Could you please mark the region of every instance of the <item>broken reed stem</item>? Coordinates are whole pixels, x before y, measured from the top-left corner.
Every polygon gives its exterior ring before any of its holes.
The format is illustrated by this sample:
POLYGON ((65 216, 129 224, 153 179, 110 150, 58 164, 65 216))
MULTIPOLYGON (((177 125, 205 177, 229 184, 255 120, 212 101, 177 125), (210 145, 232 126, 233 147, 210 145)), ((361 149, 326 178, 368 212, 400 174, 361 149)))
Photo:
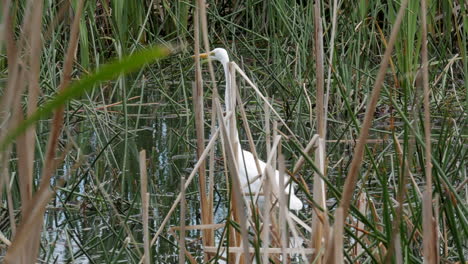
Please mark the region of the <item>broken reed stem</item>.
POLYGON ((390 58, 403 18, 408 0, 403 0, 400 7, 394 26, 392 30, 389 42, 381 63, 372 92, 370 100, 367 107, 359 138, 360 143, 356 145, 353 155, 353 158, 345 181, 343 194, 340 203, 340 207, 343 208, 343 220, 344 222, 349 212, 349 208, 351 203, 353 194, 356 187, 358 177, 358 173, 362 163, 365 146, 364 142, 367 139, 380 93, 390 58))
POLYGON ((424 103, 424 117, 425 151, 425 163, 426 187, 423 196, 423 250, 425 262, 430 264, 439 262, 437 258, 438 246, 436 243, 438 234, 437 234, 433 220, 432 203, 432 174, 431 151, 431 132, 430 111, 429 92, 428 61, 427 38, 427 21, 426 14, 427 10, 426 5, 426 0, 421 0, 421 15, 422 37, 422 45, 421 49, 423 85, 424 103))
POLYGON ((142 213, 143 233, 144 255, 144 264, 150 264, 150 257, 149 234, 149 230, 148 219, 149 215, 148 211, 149 203, 149 194, 147 190, 147 179, 146 156, 146 150, 141 150, 139 154, 140 182, 140 192, 142 204, 142 213))
POLYGON ((186 252, 185 245, 185 219, 186 209, 185 188, 185 178, 183 175, 181 178, 181 188, 180 193, 181 197, 180 208, 180 225, 179 246, 179 264, 184 264, 185 262, 185 250, 186 252))

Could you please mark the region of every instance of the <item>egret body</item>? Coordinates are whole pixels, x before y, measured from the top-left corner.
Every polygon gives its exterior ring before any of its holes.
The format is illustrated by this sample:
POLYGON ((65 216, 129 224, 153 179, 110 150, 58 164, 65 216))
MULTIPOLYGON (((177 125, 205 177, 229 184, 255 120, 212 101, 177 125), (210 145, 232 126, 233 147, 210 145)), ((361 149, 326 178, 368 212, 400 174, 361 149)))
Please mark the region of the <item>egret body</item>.
MULTIPOLYGON (((259 175, 254 156, 251 152, 242 149, 238 139, 238 134, 234 133, 236 138, 234 147, 238 156, 237 159, 237 166, 241 185, 244 186, 244 192, 248 193, 249 189, 248 182, 250 182, 250 190, 254 193, 260 192, 261 183, 259 178, 255 182, 251 182, 259 175)), ((226 87, 225 92, 225 97, 226 113, 234 110, 233 100, 231 100, 231 74, 229 68, 229 62, 230 62, 228 54, 226 50, 222 48, 216 48, 208 53, 199 54, 201 58, 205 58, 209 57, 211 60, 218 61, 222 64, 224 70, 226 87)), ((294 194, 294 188, 289 186, 284 189, 286 194, 290 195, 289 202, 289 208, 292 210, 301 210, 303 207, 303 202, 294 194)), ((266 168, 266 163, 258 159, 260 169, 263 174, 266 168)), ((279 170, 274 170, 274 178, 276 181, 277 186, 279 186, 279 170)), ((227 122, 227 131, 231 131, 230 122, 227 122)), ((285 176, 285 187, 290 177, 285 176)))

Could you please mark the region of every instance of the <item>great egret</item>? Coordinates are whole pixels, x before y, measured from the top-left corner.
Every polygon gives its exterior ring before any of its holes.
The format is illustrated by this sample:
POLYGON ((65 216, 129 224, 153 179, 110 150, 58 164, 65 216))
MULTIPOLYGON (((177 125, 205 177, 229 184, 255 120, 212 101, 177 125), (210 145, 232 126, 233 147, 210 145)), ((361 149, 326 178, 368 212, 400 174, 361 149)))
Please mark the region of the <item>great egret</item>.
MULTIPOLYGON (((259 175, 258 172, 253 154, 249 151, 243 150, 238 140, 236 140, 236 146, 232 146, 237 148, 238 157, 237 162, 241 185, 244 186, 244 192, 248 193, 249 189, 248 182, 250 182, 250 190, 254 193, 260 192, 261 183, 259 178, 255 182, 251 182, 259 175)), ((222 65, 224 69, 226 86, 225 91, 225 95, 226 113, 235 110, 230 97, 231 95, 231 74, 229 68, 229 57, 227 51, 222 48, 214 48, 211 52, 200 54, 200 58, 209 58, 212 60, 219 61, 222 65)), ((289 208, 293 210, 300 210, 303 208, 303 204, 294 193, 294 188, 289 186, 284 189, 286 194, 290 195, 289 204, 289 208), (292 193, 288 192, 292 189, 292 193)), ((260 170, 264 172, 266 167, 266 163, 258 159, 260 170)), ((279 170, 274 171, 277 186, 279 186, 279 170)), ((285 182, 284 186, 286 186, 289 178, 285 176, 285 182)), ((227 126, 227 130, 230 131, 230 124, 228 121, 227 126)))

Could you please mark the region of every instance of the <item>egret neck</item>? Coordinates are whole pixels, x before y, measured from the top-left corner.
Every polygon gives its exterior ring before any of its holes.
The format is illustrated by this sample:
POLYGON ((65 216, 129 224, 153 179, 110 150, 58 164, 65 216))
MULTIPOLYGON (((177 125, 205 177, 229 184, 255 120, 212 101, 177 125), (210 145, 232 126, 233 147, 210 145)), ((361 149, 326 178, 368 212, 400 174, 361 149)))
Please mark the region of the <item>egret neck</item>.
POLYGON ((227 120, 226 126, 229 138, 235 140, 232 143, 233 151, 239 156, 241 149, 239 138, 234 115, 235 109, 235 94, 233 93, 232 86, 231 82, 233 81, 231 77, 229 57, 224 57, 221 61, 224 70, 225 76, 225 96, 226 114, 232 112, 232 117, 227 120))

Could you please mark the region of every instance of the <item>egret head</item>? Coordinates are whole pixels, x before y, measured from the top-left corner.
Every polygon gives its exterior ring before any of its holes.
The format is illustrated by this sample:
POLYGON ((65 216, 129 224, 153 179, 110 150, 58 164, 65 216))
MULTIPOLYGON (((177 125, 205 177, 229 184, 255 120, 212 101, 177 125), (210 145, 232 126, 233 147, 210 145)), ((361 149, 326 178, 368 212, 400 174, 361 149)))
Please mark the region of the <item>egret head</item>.
POLYGON ((211 51, 207 53, 204 53, 200 54, 200 58, 208 58, 208 56, 211 60, 215 60, 220 62, 223 64, 225 64, 229 62, 229 58, 228 54, 226 50, 222 48, 216 48, 211 51))

